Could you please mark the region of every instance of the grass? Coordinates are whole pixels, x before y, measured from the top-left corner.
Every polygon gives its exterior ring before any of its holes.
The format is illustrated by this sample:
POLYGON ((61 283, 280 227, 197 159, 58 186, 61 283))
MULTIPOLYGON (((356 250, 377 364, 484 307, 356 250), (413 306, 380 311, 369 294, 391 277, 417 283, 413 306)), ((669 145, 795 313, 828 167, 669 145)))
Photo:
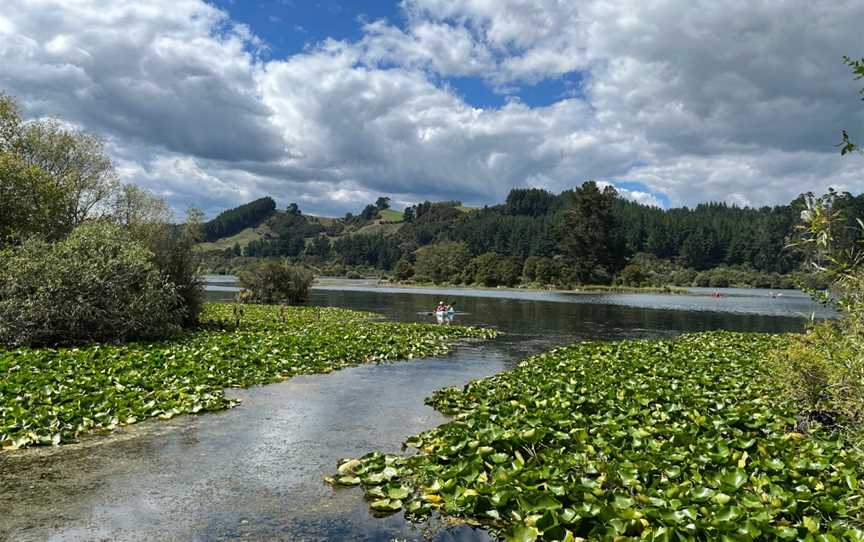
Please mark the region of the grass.
POLYGON ((404 217, 403 212, 390 209, 386 209, 379 212, 379 217, 381 220, 398 222, 402 222, 404 217))
POLYGON ((0 350, 0 444, 5 448, 72 442, 88 432, 112 429, 148 418, 169 418, 181 414, 213 411, 233 406, 223 393, 225 387, 242 387, 280 381, 299 374, 324 373, 363 363, 439 355, 447 351, 453 341, 465 338, 489 338, 496 335, 495 330, 460 327, 393 323, 369 320, 372 315, 343 309, 215 304, 206 306, 205 314, 210 326, 167 341, 119 345, 99 344, 77 348, 0 350))
POLYGON ((259 241, 273 232, 266 221, 253 228, 247 228, 232 236, 216 240, 217 241, 200 243, 195 247, 202 252, 219 251, 233 248, 235 244, 239 244, 242 249, 253 241, 259 241))
POLYGON ((390 514, 403 509, 410 518, 422 517, 434 510, 456 520, 486 526, 496 534, 515 541, 554 540, 712 540, 735 541, 776 540, 864 540, 864 506, 859 480, 864 482, 864 455, 830 428, 812 428, 809 434, 798 433, 794 408, 780 397, 765 358, 788 337, 720 332, 685 335, 675 340, 579 343, 525 360, 509 372, 438 392, 427 402, 453 419, 449 423, 405 441, 419 453, 407 457, 377 453, 341 462, 330 482, 336 485, 361 485, 375 514, 390 514))

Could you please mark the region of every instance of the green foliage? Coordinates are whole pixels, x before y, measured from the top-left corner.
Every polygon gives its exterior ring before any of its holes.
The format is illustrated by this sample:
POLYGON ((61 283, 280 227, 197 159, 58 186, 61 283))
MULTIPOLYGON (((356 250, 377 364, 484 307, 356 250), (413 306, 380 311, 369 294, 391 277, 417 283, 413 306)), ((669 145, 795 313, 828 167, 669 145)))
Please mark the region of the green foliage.
POLYGON ((188 209, 185 225, 177 227, 159 223, 155 234, 149 237, 148 245, 153 254, 153 261, 164 277, 174 285, 179 304, 178 308, 182 310, 184 327, 196 325, 204 303, 203 285, 199 269, 202 257, 193 249, 203 238, 201 212, 196 209, 188 209))
POLYGON ((7 249, 0 258, 0 344, 15 345, 33 345, 164 337, 176 331, 184 316, 184 308, 178 300, 176 289, 153 263, 153 254, 122 228, 108 223, 90 223, 77 227, 68 238, 52 244, 36 239, 28 240, 18 247, 7 249))
MULTIPOLYGON (((854 59, 844 55, 843 62, 851 68, 856 80, 864 79, 864 58, 858 59, 854 59)), ((858 145, 852 141, 846 130, 842 130, 842 140, 839 146, 841 147, 841 155, 845 155, 854 152, 862 152, 858 145)), ((858 92, 864 97, 864 87, 858 92)))
POLYGON ((67 128, 54 120, 23 121, 15 100, 0 91, 0 244, 21 243, 28 235, 37 235, 49 239, 59 239, 87 220, 111 217, 112 201, 117 196, 120 187, 116 173, 100 139, 92 134, 67 128))
POLYGON ((205 240, 210 241, 233 235, 248 227, 255 226, 271 215, 272 215, 276 207, 275 201, 269 197, 264 197, 222 212, 212 220, 204 224, 203 231, 205 240))
POLYGON ((542 189, 534 188, 528 188, 526 189, 512 189, 506 199, 505 205, 508 213, 514 215, 523 215, 533 217, 540 217, 548 214, 556 203, 557 197, 552 193, 542 189))
POLYGON ((864 508, 858 481, 864 479, 864 455, 835 432, 816 428, 808 437, 796 431, 795 409, 778 395, 765 358, 771 350, 787 341, 788 337, 718 332, 688 335, 669 341, 585 342, 541 354, 520 363, 514 370, 468 384, 462 389, 449 388, 436 392, 428 402, 453 420, 405 442, 420 451, 408 457, 376 453, 340 463, 338 473, 327 480, 336 485, 361 485, 375 514, 389 514, 401 509, 414 518, 434 511, 486 526, 510 540, 842 540, 864 539, 864 508))
POLYGON ((59 238, 66 233, 65 212, 59 187, 53 182, 48 174, 36 166, 27 164, 24 160, 11 153, 0 153, 0 246, 18 243, 30 236, 38 235, 51 239, 59 238))
POLYGON ((613 214, 613 206, 618 196, 613 187, 607 186, 602 190, 593 182, 587 182, 565 195, 566 207, 563 218, 562 246, 569 261, 573 277, 577 282, 604 284, 607 275, 620 269, 626 256, 623 236, 620 235, 618 218, 613 214))
POLYGON ((489 287, 505 286, 512 287, 520 281, 522 269, 518 261, 514 258, 503 257, 493 252, 489 252, 476 257, 470 260, 463 273, 463 281, 467 283, 474 283, 489 287))
POLYGON ((775 356, 777 374, 787 396, 794 400, 804 417, 826 417, 832 422, 842 425, 858 438, 864 438, 864 254, 859 241, 850 245, 840 240, 847 220, 838 204, 843 196, 830 191, 820 198, 808 196, 799 229, 798 247, 807 254, 809 263, 831 282, 831 289, 821 293, 813 292, 817 299, 834 304, 843 312, 843 318, 838 321, 811 325, 807 335, 792 342, 775 356))
POLYGON ((807 423, 831 423, 848 429, 854 438, 861 439, 864 435, 864 328, 857 317, 850 320, 813 324, 806 335, 794 338, 774 355, 777 380, 782 386, 786 395, 792 398, 801 411, 800 417, 807 423))
POLYGON ((204 317, 209 323, 205 328, 187 332, 170 341, 117 345, 103 344, 80 348, 0 350, 0 444, 3 448, 71 442, 88 432, 110 429, 154 417, 169 418, 179 414, 219 410, 234 404, 223 395, 224 388, 276 382, 301 374, 323 373, 365 363, 445 354, 451 341, 466 338, 491 338, 497 334, 492 330, 447 326, 370 322, 368 314, 333 308, 217 304, 206 306, 204 317))
MULTIPOLYGON (((643 266, 651 286, 690 285, 700 272, 709 272, 699 278, 699 284, 736 284, 779 288, 801 279, 801 251, 789 249, 787 239, 797 221, 802 198, 788 205, 759 208, 741 208, 721 203, 700 204, 693 208, 660 209, 620 198, 611 187, 602 189, 590 182, 558 195, 539 189, 513 189, 504 204, 468 211, 458 202, 424 202, 406 208, 402 214, 372 205, 358 216, 350 214, 325 226, 311 217, 297 216, 289 220, 286 213, 278 213, 270 219, 274 234, 246 247, 245 257, 287 256, 299 261, 306 254, 316 256, 315 265, 325 264, 326 259, 350 267, 390 271, 402 257, 412 258, 418 248, 445 242, 464 242, 471 258, 490 253, 517 259, 526 283, 570 287, 587 283, 619 283, 621 270, 639 254, 647 254, 675 268, 676 276, 654 273, 643 266), (333 250, 325 258, 303 248, 323 231, 333 239, 333 250), (538 259, 525 267, 530 258, 544 258, 542 279, 529 278, 538 259), (378 217, 392 228, 370 232, 371 222, 378 217)), ((850 220, 864 216, 864 197, 844 194, 838 199, 850 220)), ((843 243, 854 242, 861 235, 845 229, 843 243)), ((438 281, 455 283, 463 280, 462 271, 438 281)))
POLYGON ((360 218, 365 221, 369 221, 373 220, 377 218, 379 209, 375 205, 369 204, 361 211, 360 218))
POLYGON ((394 269, 394 274, 397 280, 402 281, 407 280, 413 276, 415 271, 412 264, 409 259, 402 257, 397 263, 394 269))
POLYGON ((374 235, 357 234, 339 238, 333 244, 333 252, 345 266, 370 266, 387 270, 392 269, 402 254, 398 239, 378 234, 374 235))
POLYGON ((640 286, 644 284, 646 280, 646 276, 641 267, 638 263, 630 263, 620 272, 620 279, 621 283, 628 286, 640 286))
POLYGON ((404 217, 404 213, 389 208, 378 212, 379 219, 389 222, 396 222, 394 223, 402 222, 404 217))
POLYGON ((253 269, 241 272, 238 277, 239 286, 244 290, 245 298, 251 301, 264 304, 283 303, 295 304, 305 302, 308 298, 309 291, 314 280, 312 273, 303 267, 290 265, 287 261, 265 261, 253 269))
POLYGON ((564 286, 566 282, 566 266, 561 258, 557 259, 546 257, 531 256, 525 260, 523 267, 523 280, 528 283, 534 283, 545 286, 550 285, 564 286))
POLYGON ((464 243, 454 242, 444 242, 420 248, 416 253, 415 272, 419 280, 429 280, 437 284, 453 280, 461 275, 470 258, 468 250, 464 243))

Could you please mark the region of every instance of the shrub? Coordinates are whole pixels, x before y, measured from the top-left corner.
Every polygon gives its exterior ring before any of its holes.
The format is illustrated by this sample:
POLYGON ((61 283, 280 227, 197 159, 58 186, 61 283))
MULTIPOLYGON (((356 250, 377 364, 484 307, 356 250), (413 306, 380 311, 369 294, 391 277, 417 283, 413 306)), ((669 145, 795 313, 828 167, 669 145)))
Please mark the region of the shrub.
POLYGON ((244 300, 267 304, 280 303, 286 303, 293 304, 305 302, 308 298, 309 293, 314 277, 311 272, 302 267, 290 265, 287 261, 280 262, 274 261, 266 261, 251 270, 241 272, 238 278, 239 284, 244 291, 244 300))
POLYGON ((183 309, 183 325, 189 327, 197 324, 204 305, 203 285, 199 270, 201 262, 200 254, 194 250, 195 243, 202 239, 203 235, 199 211, 193 209, 188 212, 186 224, 181 227, 161 226, 157 234, 150 237, 148 245, 154 255, 153 259, 154 263, 166 279, 174 284, 179 302, 183 309))
POLYGON ((641 286, 646 281, 646 277, 641 267, 638 263, 630 263, 621 271, 620 276, 621 283, 627 286, 641 286))
POLYGON ((803 417, 823 422, 838 423, 860 437, 864 436, 864 250, 857 246, 838 249, 834 234, 842 217, 835 207, 836 193, 830 192, 821 198, 808 197, 799 227, 800 237, 797 246, 805 252, 811 265, 832 283, 830 290, 822 295, 815 293, 818 299, 835 304, 844 316, 837 321, 810 325, 807 335, 791 341, 789 345, 775 354, 776 373, 788 396, 798 404, 803 417))
POLYGON ((802 418, 824 421, 828 420, 858 432, 864 423, 864 342, 861 334, 864 330, 859 322, 853 322, 849 320, 823 323, 811 326, 806 335, 793 338, 787 346, 775 353, 773 357, 777 378, 788 396, 794 400, 800 409, 802 418))
POLYGON ((410 279, 414 274, 414 268, 410 261, 407 258, 403 257, 397 263, 394 270, 395 277, 400 281, 404 281, 410 279))
POLYGON ((173 284, 164 277, 153 263, 153 254, 121 227, 102 222, 80 225, 65 239, 53 244, 37 239, 28 240, 18 247, 5 250, 0 257, 0 343, 11 346, 86 343, 84 342, 161 338, 177 331, 184 317, 184 310, 173 284))

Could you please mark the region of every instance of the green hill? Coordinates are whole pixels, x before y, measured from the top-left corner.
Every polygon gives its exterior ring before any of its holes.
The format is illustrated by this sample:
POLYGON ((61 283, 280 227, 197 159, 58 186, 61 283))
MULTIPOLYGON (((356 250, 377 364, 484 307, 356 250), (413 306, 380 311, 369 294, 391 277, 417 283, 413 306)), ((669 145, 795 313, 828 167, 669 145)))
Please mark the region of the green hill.
MULTIPOLYGON (((557 195, 541 189, 513 189, 503 204, 476 208, 465 207, 460 201, 422 202, 401 211, 389 209, 386 197, 340 219, 305 215, 295 206, 273 211, 262 220, 268 202, 263 199, 224 213, 219 231, 231 232, 198 246, 205 255, 205 266, 213 270, 233 269, 258 258, 283 257, 314 268, 322 274, 342 274, 349 270, 370 274, 391 273, 403 280, 482 284, 492 286, 526 283, 564 287, 612 283, 629 286, 711 286, 747 285, 771 288, 791 287, 803 276, 801 255, 785 245, 800 217, 799 201, 773 207, 743 208, 721 203, 704 203, 692 208, 662 208, 644 205, 620 197, 614 189, 590 182, 557 195), (253 222, 234 232, 242 220, 253 222)), ((847 221, 849 235, 840 242, 854 245, 862 236, 854 226, 856 219, 864 216, 864 196, 841 195, 836 201, 847 221)))

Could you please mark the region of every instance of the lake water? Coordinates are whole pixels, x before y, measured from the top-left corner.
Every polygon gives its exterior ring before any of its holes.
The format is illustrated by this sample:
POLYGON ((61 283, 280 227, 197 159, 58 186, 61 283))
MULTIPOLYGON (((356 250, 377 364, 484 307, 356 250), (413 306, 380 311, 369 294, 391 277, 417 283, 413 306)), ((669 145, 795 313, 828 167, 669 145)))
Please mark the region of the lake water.
MULTIPOLYGON (((243 401, 239 407, 219 413, 139 424, 68 446, 0 453, 0 539, 18 540, 357 540, 389 542, 393 540, 487 541, 485 532, 465 527, 443 527, 434 522, 417 526, 404 522, 400 513, 382 520, 371 516, 358 488, 335 490, 323 484, 322 477, 333 472, 338 458, 359 456, 375 450, 398 452, 403 439, 444 422, 444 417, 422 403, 436 388, 457 385, 508 369, 523 357, 576 340, 674 336, 682 332, 721 329, 770 332, 801 331, 809 315, 826 316, 830 313, 794 291, 772 298, 766 290, 712 290, 685 295, 624 294, 583 294, 498 290, 377 288, 361 281, 328 282, 313 290, 311 304, 370 310, 399 321, 433 321, 428 313, 440 299, 454 304, 459 312, 454 323, 493 326, 507 333, 494 341, 461 345, 446 357, 355 367, 327 375, 302 376, 282 383, 229 392, 243 401), (710 296, 720 291, 727 297, 710 296)), ((210 279, 210 299, 231 298, 234 294, 231 278, 210 279)))

